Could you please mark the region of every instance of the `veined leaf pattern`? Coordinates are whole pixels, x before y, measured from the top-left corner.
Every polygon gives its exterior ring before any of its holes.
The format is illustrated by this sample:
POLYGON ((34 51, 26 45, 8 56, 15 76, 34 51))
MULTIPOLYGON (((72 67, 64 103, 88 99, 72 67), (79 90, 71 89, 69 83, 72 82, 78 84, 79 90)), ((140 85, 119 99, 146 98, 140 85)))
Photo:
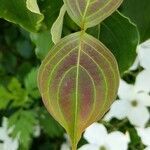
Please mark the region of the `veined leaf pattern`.
POLYGON ((90 27, 94 26, 100 23, 101 22, 110 15, 119 7, 123 0, 64 0, 64 4, 65 3, 67 7, 67 11, 70 16, 82 29, 86 29, 90 27))
POLYGON ((119 81, 119 77, 118 66, 114 56, 112 54, 102 43, 93 37, 87 34, 83 31, 81 31, 70 35, 60 40, 52 49, 47 56, 43 61, 40 67, 38 77, 38 84, 42 97, 43 101, 45 105, 48 110, 57 121, 65 128, 71 139, 72 145, 76 146, 80 138, 82 133, 85 129, 87 127, 94 122, 102 118, 109 108, 111 104, 116 97, 119 81))

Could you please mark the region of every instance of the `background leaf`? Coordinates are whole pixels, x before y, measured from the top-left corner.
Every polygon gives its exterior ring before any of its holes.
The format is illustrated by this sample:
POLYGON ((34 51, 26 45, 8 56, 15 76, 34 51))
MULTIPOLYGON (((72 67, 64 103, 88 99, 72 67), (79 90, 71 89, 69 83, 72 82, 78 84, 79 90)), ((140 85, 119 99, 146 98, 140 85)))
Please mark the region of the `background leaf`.
POLYGON ((12 98, 12 95, 2 86, 0 86, 0 109, 5 109, 12 98))
POLYGON ((122 74, 129 69, 129 68, 133 63, 135 59, 136 55, 136 50, 137 46, 139 43, 139 34, 136 25, 131 22, 130 19, 124 16, 118 12, 115 12, 112 16, 108 18, 103 22, 102 22, 100 26, 99 37, 100 41, 101 41, 109 48, 116 58, 118 62, 120 72, 122 74))
POLYGON ((90 27, 92 27, 98 24, 103 21, 103 20, 109 16, 119 7, 122 2, 122 0, 104 0, 106 1, 100 0, 94 0, 96 1, 90 0, 81 0, 83 1, 77 0, 64 0, 64 2, 67 8, 67 11, 70 16, 74 21, 75 22, 82 28, 80 29, 86 29, 90 27))
POLYGON ((35 33, 31 33, 30 36, 32 41, 35 45, 36 46, 35 51, 35 55, 36 53, 37 58, 41 59, 41 60, 45 58, 46 54, 47 54, 54 44, 52 41, 52 37, 51 36, 50 31, 43 31, 45 32, 35 33))
POLYGON ((60 13, 58 17, 52 26, 51 30, 52 40, 56 45, 57 41, 58 43, 61 38, 63 25, 64 16, 66 12, 66 7, 64 4, 60 10, 60 13))
POLYGON ((49 115, 49 114, 45 109, 44 107, 40 109, 39 114, 39 120, 41 127, 45 133, 49 135, 49 137, 54 137, 52 138, 62 136, 64 132, 64 129, 59 125, 57 121, 55 121, 53 117, 49 115))
MULTIPOLYGON (((114 55, 116 57, 119 67, 120 73, 122 74, 129 69, 129 68, 133 63, 135 59, 136 55, 136 49, 140 39, 139 33, 136 25, 128 18, 119 12, 117 10, 116 12, 106 19, 100 24, 94 27, 88 29, 87 32, 101 41, 105 44, 114 55), (127 59, 128 57, 128 61, 127 59)), ((63 33, 69 34, 72 32, 78 31, 79 29, 74 23, 67 15, 66 17, 67 21, 65 21, 65 23, 63 33), (66 31, 67 29, 67 33, 66 31)))
POLYGON ((45 30, 49 30, 49 32, 54 22, 58 16, 59 14, 60 8, 61 8, 63 4, 63 0, 38 0, 38 5, 42 14, 44 14, 44 21, 43 21, 45 25, 45 30))
POLYGON ((50 33, 51 28, 53 24, 57 18, 59 14, 60 8, 62 7, 63 3, 63 1, 61 0, 57 1, 53 0, 54 1, 46 0, 37 0, 39 7, 42 14, 44 14, 44 18, 43 22, 42 31, 41 31, 38 33, 30 33, 30 35, 32 42, 36 45, 35 52, 38 58, 42 60, 46 55, 52 47, 54 44, 52 40, 52 37, 50 33))
POLYGON ((36 116, 35 112, 31 111, 27 110, 29 111, 19 110, 21 111, 18 111, 12 115, 9 119, 9 127, 13 127, 12 136, 15 138, 19 137, 18 138, 20 143, 24 150, 28 150, 30 146, 32 139, 31 137, 33 136, 34 128, 35 127, 37 123, 36 116))
POLYGON ((34 13, 41 14, 37 3, 37 0, 26 0, 26 5, 29 10, 34 13))
POLYGON ((27 9, 26 4, 26 0, 8 0, 0 0, 0 17, 6 19, 8 21, 18 24, 25 29, 32 32, 36 32, 40 28, 42 20, 44 19, 44 16, 41 14, 34 13, 27 9))
POLYGON ((12 78, 9 84, 8 85, 8 89, 12 95, 11 101, 12 100, 13 100, 12 102, 12 106, 15 107, 21 106, 28 102, 29 98, 28 100, 28 94, 26 90, 21 87, 21 83, 15 78, 12 78))
POLYGON ((141 42, 143 42, 149 38, 150 38, 150 21, 149 17, 150 11, 150 7, 149 0, 124 0, 124 1, 120 10, 121 12, 130 18, 131 18, 132 21, 136 24, 137 24, 140 34, 140 38, 141 42))

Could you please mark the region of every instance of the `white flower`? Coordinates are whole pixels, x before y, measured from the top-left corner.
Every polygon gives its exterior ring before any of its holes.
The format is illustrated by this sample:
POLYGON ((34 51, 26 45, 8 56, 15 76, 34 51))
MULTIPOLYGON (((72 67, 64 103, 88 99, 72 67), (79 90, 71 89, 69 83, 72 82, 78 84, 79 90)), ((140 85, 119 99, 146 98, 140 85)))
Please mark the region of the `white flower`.
POLYGON ((13 150, 17 150, 19 146, 18 140, 17 139, 13 139, 10 137, 9 136, 9 135, 12 131, 12 129, 8 129, 7 125, 8 123, 7 122, 7 118, 3 118, 2 127, 0 127, 0 141, 2 141, 2 143, 0 143, 0 150, 11 150, 9 149, 13 150))
POLYGON ((145 69, 146 69, 150 70, 150 40, 149 40, 145 42, 139 46, 137 52, 138 50, 138 55, 140 63, 141 66, 145 69))
POLYGON ((134 63, 130 68, 130 70, 136 70, 139 65, 143 67, 145 69, 146 69, 150 70, 150 40, 147 40, 147 41, 139 45, 137 49, 137 53, 138 55, 134 63))
POLYGON ((138 128, 136 129, 138 133, 138 134, 141 138, 143 144, 147 146, 145 149, 146 150, 150 150, 150 127, 146 128, 138 128))
POLYGON ((67 134, 64 135, 64 136, 66 140, 66 142, 64 142, 61 146, 61 150, 70 150, 71 145, 70 147, 70 145, 69 138, 67 134))
POLYGON ((135 85, 133 85, 129 84, 122 80, 120 81, 120 85, 119 89, 118 94, 120 100, 115 101, 111 107, 110 111, 108 113, 105 117, 105 120, 108 121, 113 118, 122 119, 126 118, 127 117, 131 123, 132 124, 136 126, 143 127, 144 127, 150 118, 150 115, 148 110, 147 107, 150 106, 150 94, 149 96, 150 90, 150 71, 146 70, 145 70, 140 73, 139 74, 136 79, 135 85))
POLYGON ((37 138, 38 137, 39 137, 41 133, 41 129, 39 124, 37 124, 34 128, 33 136, 37 138))
POLYGON ((70 150, 70 146, 66 143, 63 143, 61 146, 61 150, 70 150))
POLYGON ((95 123, 86 129, 86 130, 84 134, 84 138, 88 141, 89 144, 84 145, 78 150, 127 150, 128 146, 128 144, 130 141, 128 136, 118 131, 115 131, 108 134, 106 129, 103 124, 95 123))

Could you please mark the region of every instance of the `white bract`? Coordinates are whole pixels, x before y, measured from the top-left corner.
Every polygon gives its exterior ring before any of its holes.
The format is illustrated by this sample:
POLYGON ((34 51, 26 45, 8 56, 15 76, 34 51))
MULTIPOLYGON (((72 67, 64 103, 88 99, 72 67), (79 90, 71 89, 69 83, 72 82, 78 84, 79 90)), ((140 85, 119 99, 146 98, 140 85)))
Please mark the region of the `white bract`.
POLYGON ((120 81, 120 85, 118 93, 119 99, 120 100, 115 101, 111 107, 110 111, 108 113, 105 118, 106 121, 108 121, 112 119, 112 118, 116 118, 121 120, 125 118, 128 118, 131 123, 132 124, 139 127, 144 127, 150 118, 150 114, 147 107, 150 106, 150 71, 146 70, 140 72, 137 77, 134 85, 129 84, 122 80, 120 81))
POLYGON ((63 143, 61 146, 61 150, 70 150, 70 146, 66 143, 63 143))
POLYGON ((138 55, 134 63, 130 69, 130 70, 134 70, 137 69, 138 65, 142 66, 145 70, 146 69, 150 70, 150 40, 147 40, 147 41, 139 45, 137 49, 137 53, 138 55))
POLYGON ((70 147, 70 145, 69 138, 67 134, 64 135, 64 136, 66 140, 66 142, 64 142, 61 146, 61 150, 70 150, 71 145, 70 147))
POLYGON ((127 150, 128 148, 128 143, 130 142, 129 137, 129 136, 122 133, 123 132, 116 131, 109 133, 107 131, 104 125, 97 123, 95 123, 86 129, 86 130, 84 134, 84 138, 88 141, 89 144, 84 145, 78 150, 127 150))
POLYGON ((39 137, 41 133, 41 129, 39 124, 37 124, 34 128, 33 136, 37 138, 38 137, 39 137))
POLYGON ((141 66, 145 69, 146 69, 150 70, 150 40, 149 40, 145 42, 139 46, 137 52, 138 50, 138 55, 140 63, 141 66))
POLYGON ((147 146, 145 149, 146 150, 150 150, 150 127, 146 128, 137 128, 138 135, 140 136, 143 144, 147 146))
POLYGON ((0 143, 0 150, 17 150, 19 146, 18 140, 16 139, 12 139, 10 136, 9 138, 9 134, 10 134, 12 130, 10 128, 9 130, 7 126, 8 122, 7 124, 7 118, 3 118, 2 127, 0 127, 0 141, 2 141, 2 143, 0 143))

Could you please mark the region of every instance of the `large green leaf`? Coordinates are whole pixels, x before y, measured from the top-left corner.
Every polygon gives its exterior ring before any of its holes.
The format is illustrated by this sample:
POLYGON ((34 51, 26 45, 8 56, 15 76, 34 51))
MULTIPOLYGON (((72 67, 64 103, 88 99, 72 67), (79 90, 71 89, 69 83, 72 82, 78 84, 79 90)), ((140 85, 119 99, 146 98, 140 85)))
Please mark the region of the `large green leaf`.
POLYGON ((92 27, 98 24, 103 21, 103 20, 109 16, 119 7, 122 2, 122 0, 81 0, 64 0, 65 5, 66 3, 67 11, 70 16, 82 29, 86 29, 90 27, 92 27))
MULTIPOLYGON (((46 55, 49 51, 50 49, 54 44, 52 40, 52 37, 50 33, 50 30, 54 22, 57 18, 59 14, 60 9, 63 4, 62 0, 57 0, 59 1, 53 0, 39 0, 38 3, 39 6, 42 14, 44 14, 43 29, 38 33, 32 33, 30 34, 31 39, 35 45, 36 46, 35 51, 36 54, 39 59, 44 59, 46 55)), ((57 35, 59 34, 57 33, 56 33, 57 35)))
POLYGON ((94 122, 100 119, 109 108, 111 104, 116 97, 119 81, 119 76, 118 67, 115 59, 111 52, 98 40, 82 31, 70 35, 64 38, 53 47, 47 56, 43 61, 39 71, 38 79, 38 83, 41 94, 45 105, 48 110, 52 115, 66 130, 70 136, 74 150, 76 145, 80 138, 82 133, 85 129, 87 127, 94 122))
POLYGON ((60 10, 61 6, 62 8, 63 2, 62 0, 38 0, 38 3, 41 13, 44 14, 44 23, 47 30, 50 30, 54 22, 59 14, 60 10))
POLYGON ((120 10, 121 10, 122 13, 131 18, 132 21, 137 24, 139 31, 140 31, 141 41, 142 42, 148 39, 149 37, 150 39, 150 16, 149 18, 150 14, 150 1, 148 0, 124 0, 124 2, 120 10))
POLYGON ((41 23, 44 18, 45 17, 41 14, 33 12, 26 7, 26 0, 0 0, 0 17, 3 18, 8 21, 12 22, 16 24, 18 24, 25 29, 32 32, 37 32, 35 31, 39 30, 41 23))
POLYGON ((42 32, 36 33, 31 33, 30 36, 32 41, 35 45, 36 46, 35 51, 37 58, 41 59, 41 60, 45 58, 46 54, 47 54, 54 44, 52 41, 52 37, 51 36, 50 31, 46 31, 48 30, 42 32))
POLYGON ((136 55, 136 50, 137 46, 139 43, 139 34, 136 25, 130 21, 130 19, 124 16, 120 13, 117 11, 114 13, 108 18, 103 22, 102 22, 100 26, 97 26, 94 30, 94 28, 90 30, 92 31, 97 38, 101 41, 109 48, 116 58, 118 63, 121 74, 125 72, 133 63, 135 59, 136 55))

